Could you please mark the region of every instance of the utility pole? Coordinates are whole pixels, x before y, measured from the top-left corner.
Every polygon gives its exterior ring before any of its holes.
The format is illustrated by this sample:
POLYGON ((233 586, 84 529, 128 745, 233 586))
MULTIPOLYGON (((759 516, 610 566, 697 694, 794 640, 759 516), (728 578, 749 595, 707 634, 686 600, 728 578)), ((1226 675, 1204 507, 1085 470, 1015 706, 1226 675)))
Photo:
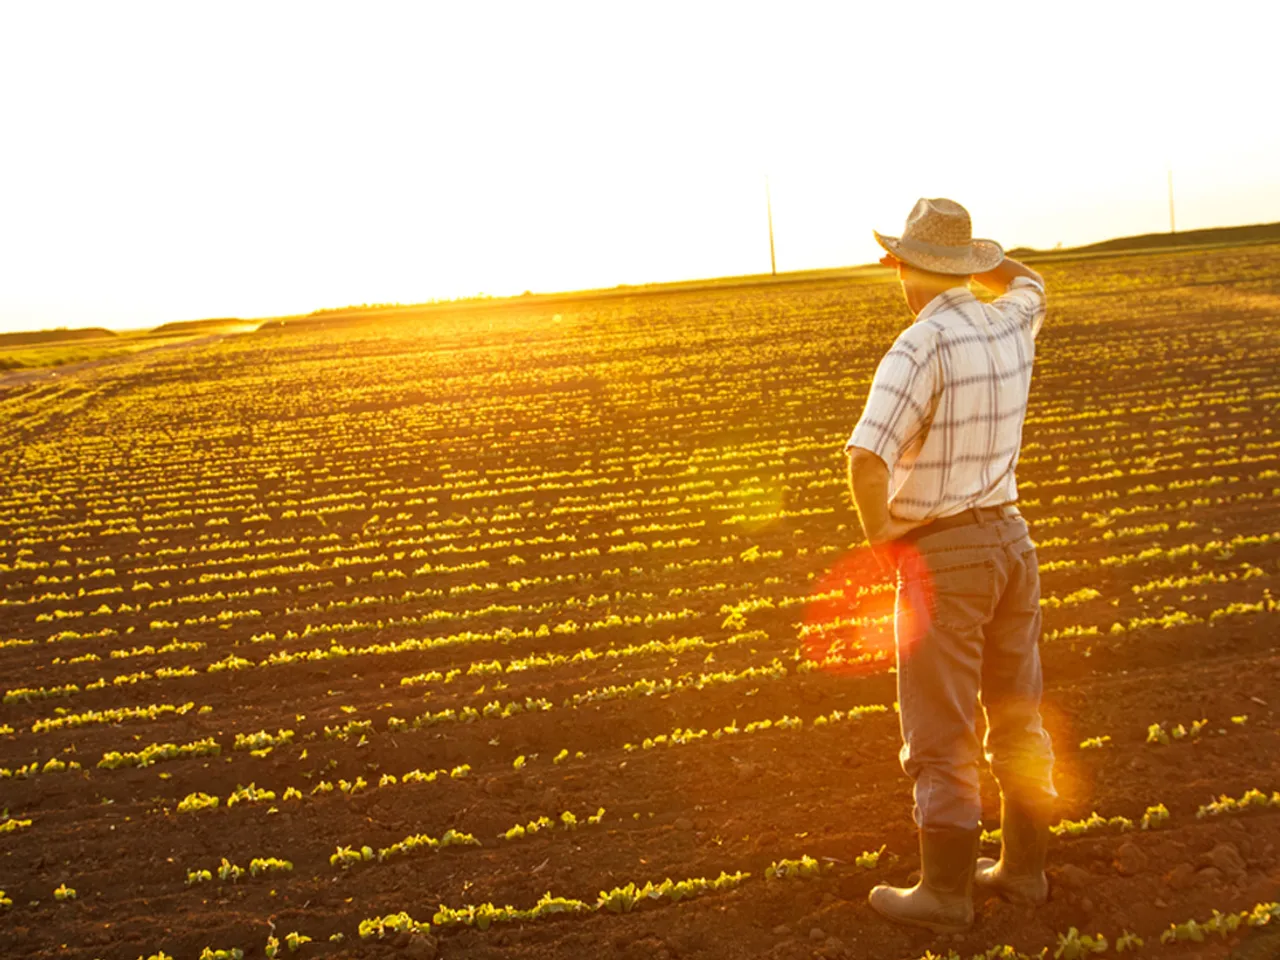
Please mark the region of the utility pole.
POLYGON ((771 274, 776 277, 776 262, 771 207, 771 197, 768 177, 766 174, 766 197, 768 220, 770 252, 771 262, 771 274))
POLYGON ((1170 227, 1170 233, 1176 233, 1174 210, 1174 198, 1172 174, 1171 167, 1168 170, 1168 193, 1169 205, 1170 227))

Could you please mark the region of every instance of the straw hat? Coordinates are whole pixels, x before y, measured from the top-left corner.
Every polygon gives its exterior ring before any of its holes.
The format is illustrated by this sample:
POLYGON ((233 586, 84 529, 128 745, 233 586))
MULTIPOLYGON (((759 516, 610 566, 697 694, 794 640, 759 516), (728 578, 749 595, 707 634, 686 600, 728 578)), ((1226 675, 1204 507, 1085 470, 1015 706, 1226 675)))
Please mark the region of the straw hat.
POLYGON ((991 270, 1005 258, 1002 247, 996 241, 972 238, 971 220, 968 211, 958 203, 944 198, 928 199, 920 198, 908 217, 901 237, 889 237, 873 231, 877 242, 898 259, 926 271, 954 275, 970 275, 991 270))

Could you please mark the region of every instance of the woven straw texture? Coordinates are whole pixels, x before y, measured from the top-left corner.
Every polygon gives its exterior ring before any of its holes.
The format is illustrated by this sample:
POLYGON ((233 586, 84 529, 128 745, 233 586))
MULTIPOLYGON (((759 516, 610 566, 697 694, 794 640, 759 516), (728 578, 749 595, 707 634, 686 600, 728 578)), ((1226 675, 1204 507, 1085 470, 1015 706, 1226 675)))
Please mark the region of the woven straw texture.
POLYGON ((973 239, 970 215, 962 205, 946 198, 920 198, 909 215, 901 238, 873 232, 878 243, 900 260, 927 271, 955 275, 970 275, 994 269, 1004 258, 1003 248, 993 240, 973 239))

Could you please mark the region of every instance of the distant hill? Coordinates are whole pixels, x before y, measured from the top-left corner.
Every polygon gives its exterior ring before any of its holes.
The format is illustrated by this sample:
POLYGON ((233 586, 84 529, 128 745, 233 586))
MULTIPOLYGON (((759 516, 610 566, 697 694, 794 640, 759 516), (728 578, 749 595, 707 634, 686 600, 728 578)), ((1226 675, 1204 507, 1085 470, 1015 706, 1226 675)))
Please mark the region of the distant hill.
POLYGON ((147 336, 165 336, 186 335, 205 332, 210 333, 229 327, 241 326, 252 322, 236 318, 217 318, 197 320, 168 322, 148 331, 147 336))
POLYGON ((67 329, 63 328, 51 330, 9 333, 0 333, 0 348, 8 348, 24 346, 92 340, 107 338, 117 338, 118 334, 108 329, 98 327, 94 328, 67 329))
POLYGON ((1280 223, 1270 223, 1231 227, 1211 228, 1170 233, 1155 233, 1112 239, 1078 247, 1047 250, 1020 247, 1008 251, 1009 255, 1019 259, 1028 256, 1112 252, 1193 246, 1207 244, 1224 244, 1270 242, 1280 242, 1280 223))

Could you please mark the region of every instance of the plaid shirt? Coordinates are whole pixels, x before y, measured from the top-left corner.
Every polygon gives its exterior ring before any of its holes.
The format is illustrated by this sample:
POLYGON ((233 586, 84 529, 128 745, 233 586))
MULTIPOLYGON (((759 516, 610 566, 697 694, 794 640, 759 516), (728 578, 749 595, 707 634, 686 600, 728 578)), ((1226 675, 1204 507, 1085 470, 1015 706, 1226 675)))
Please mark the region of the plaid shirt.
POLYGON ((971 507, 992 506, 1017 500, 1016 473, 1034 358, 1035 339, 1047 311, 1044 287, 1028 277, 1015 278, 1006 294, 986 305, 965 288, 953 288, 934 298, 899 337, 878 366, 863 413, 845 449, 858 447, 876 454, 890 467, 890 512, 903 520, 925 520, 953 515, 971 507))

